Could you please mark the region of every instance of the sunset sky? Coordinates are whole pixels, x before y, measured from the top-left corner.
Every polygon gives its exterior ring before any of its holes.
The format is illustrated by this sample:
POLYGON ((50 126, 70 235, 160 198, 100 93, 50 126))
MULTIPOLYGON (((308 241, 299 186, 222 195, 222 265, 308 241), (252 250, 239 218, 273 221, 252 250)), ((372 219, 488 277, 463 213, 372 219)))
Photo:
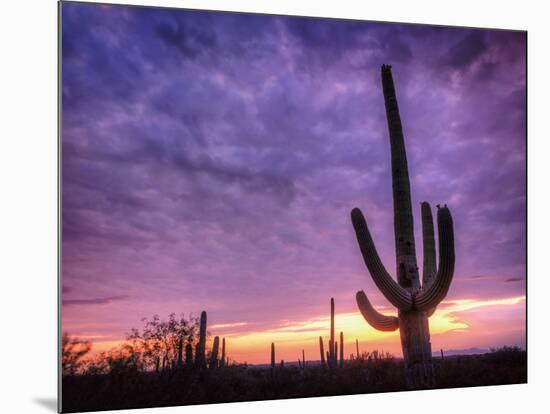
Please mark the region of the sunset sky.
POLYGON ((335 20, 69 3, 62 3, 62 330, 92 341, 97 351, 116 345, 132 327, 141 327, 141 317, 207 311, 211 334, 226 336, 229 356, 238 361, 267 362, 271 341, 277 344, 277 358, 295 362, 304 347, 307 359, 319 359, 318 335, 328 336, 330 297, 336 298, 336 332, 344 331, 347 356, 354 351, 357 337, 362 350, 381 349, 400 355, 399 333, 377 333, 361 318, 355 302, 355 292, 363 288, 375 306, 387 315, 396 313, 375 286, 362 261, 349 216, 352 207, 362 208, 386 269, 395 274, 389 143, 380 78, 380 64, 391 64, 405 135, 415 216, 418 262, 422 263, 420 201, 448 204, 454 216, 457 264, 450 292, 430 321, 433 351, 516 345, 525 346, 526 209, 525 154, 526 34, 519 32, 335 20))

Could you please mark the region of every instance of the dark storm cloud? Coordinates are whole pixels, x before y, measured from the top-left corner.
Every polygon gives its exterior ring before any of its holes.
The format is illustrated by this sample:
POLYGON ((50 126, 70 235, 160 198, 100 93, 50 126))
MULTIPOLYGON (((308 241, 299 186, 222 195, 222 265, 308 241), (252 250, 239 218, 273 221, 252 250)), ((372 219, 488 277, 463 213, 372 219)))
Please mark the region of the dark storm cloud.
MULTIPOLYGON (((69 3, 63 5, 63 98, 62 186, 63 278, 74 289, 70 294, 95 297, 116 307, 120 292, 140 306, 139 315, 119 315, 123 319, 173 311, 211 311, 217 323, 240 321, 263 324, 326 311, 326 297, 336 297, 342 311, 355 309, 353 292, 361 288, 376 292, 359 257, 348 215, 354 206, 363 208, 381 256, 390 273, 394 274, 391 183, 386 119, 380 84, 380 64, 392 64, 407 145, 416 222, 420 224, 419 201, 450 204, 455 220, 457 239, 457 274, 451 295, 493 297, 524 292, 520 284, 500 283, 498 287, 491 278, 468 279, 468 275, 494 275, 499 281, 518 277, 525 267, 525 108, 524 35, 520 33, 350 21, 231 14, 69 3)), ((384 303, 374 294, 376 304, 384 303)))
POLYGON ((448 55, 444 58, 444 63, 455 69, 462 69, 468 66, 473 62, 487 50, 487 45, 485 41, 485 31, 472 29, 471 32, 465 36, 449 49, 448 55))

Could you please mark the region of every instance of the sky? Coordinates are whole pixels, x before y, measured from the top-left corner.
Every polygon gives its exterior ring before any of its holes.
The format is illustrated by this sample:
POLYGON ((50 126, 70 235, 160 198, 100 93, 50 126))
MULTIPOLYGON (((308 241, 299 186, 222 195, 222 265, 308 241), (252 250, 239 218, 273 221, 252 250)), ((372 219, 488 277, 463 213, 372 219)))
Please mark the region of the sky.
POLYGON ((93 342, 96 352, 117 345, 144 316, 208 312, 209 332, 227 338, 228 355, 239 362, 259 363, 268 361, 271 341, 276 343, 278 359, 296 360, 305 348, 307 358, 318 359, 318 336, 328 337, 331 296, 336 302, 336 331, 344 331, 346 355, 355 351, 356 337, 362 351, 381 349, 401 356, 399 333, 378 333, 363 320, 356 306, 355 293, 363 288, 379 312, 396 314, 374 284, 362 260, 350 220, 351 208, 361 207, 385 266, 395 277, 395 263, 389 144, 380 76, 380 64, 391 64, 403 126, 410 174, 418 263, 422 264, 420 201, 448 205, 453 215, 457 258, 454 279, 448 295, 430 320, 432 348, 448 350, 483 349, 505 345, 525 346, 526 244, 526 34, 520 32, 359 21, 69 3, 62 5, 62 330, 93 342))

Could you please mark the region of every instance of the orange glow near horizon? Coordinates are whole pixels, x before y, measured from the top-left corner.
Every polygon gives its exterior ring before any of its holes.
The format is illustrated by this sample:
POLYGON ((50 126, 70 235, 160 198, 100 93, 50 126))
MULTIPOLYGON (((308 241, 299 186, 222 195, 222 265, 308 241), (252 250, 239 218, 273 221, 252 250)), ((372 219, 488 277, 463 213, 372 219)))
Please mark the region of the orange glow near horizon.
MULTIPOLYGON (((318 316, 296 322, 282 321, 279 326, 264 330, 242 331, 248 324, 246 321, 227 324, 213 324, 208 327, 212 335, 218 335, 226 338, 229 358, 238 362, 259 363, 268 363, 270 356, 270 343, 275 342, 277 363, 282 359, 289 362, 294 362, 300 357, 303 348, 307 360, 320 360, 319 336, 323 337, 325 352, 329 338, 330 320, 329 316, 318 316)), ((433 343, 436 339, 442 339, 446 349, 464 345, 466 338, 471 347, 477 346, 475 339, 477 334, 471 328, 468 320, 476 320, 476 311, 482 308, 506 309, 510 308, 524 313, 525 305, 525 296, 486 300, 463 299, 444 301, 430 319, 430 329, 433 343)), ((344 332, 344 353, 346 358, 356 353, 355 340, 359 340, 360 352, 369 351, 376 349, 390 352, 397 356, 401 356, 399 332, 383 332, 377 331, 365 322, 359 312, 335 314, 335 334, 338 341, 340 332, 344 332)), ((83 339, 87 339, 93 341, 93 354, 108 350, 121 344, 123 340, 101 340, 102 335, 78 335, 83 339)))

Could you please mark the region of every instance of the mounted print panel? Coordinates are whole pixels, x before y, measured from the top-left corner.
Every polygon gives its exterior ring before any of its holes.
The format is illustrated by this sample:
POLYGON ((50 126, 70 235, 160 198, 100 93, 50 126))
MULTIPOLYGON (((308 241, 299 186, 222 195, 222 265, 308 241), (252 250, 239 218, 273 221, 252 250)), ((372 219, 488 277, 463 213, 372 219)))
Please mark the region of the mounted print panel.
POLYGON ((71 2, 61 2, 61 68, 61 303, 60 374, 62 412, 74 412, 523 383, 527 382, 526 311, 526 32, 517 31, 71 2))

